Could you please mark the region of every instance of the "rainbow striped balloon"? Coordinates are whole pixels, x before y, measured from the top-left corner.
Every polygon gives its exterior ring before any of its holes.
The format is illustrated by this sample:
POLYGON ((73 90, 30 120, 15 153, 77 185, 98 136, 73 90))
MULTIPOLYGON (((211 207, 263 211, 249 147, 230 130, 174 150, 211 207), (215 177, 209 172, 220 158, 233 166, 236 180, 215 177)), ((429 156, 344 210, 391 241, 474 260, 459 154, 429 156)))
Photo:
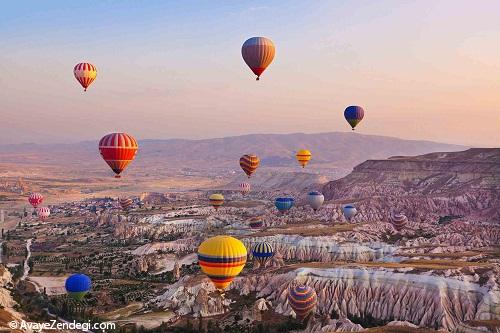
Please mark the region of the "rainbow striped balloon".
POLYGON ((309 315, 314 309, 317 303, 317 296, 316 292, 312 287, 305 285, 298 285, 289 287, 288 292, 288 301, 290 305, 296 314, 298 319, 303 319, 309 315))
POLYGON ((215 210, 219 210, 217 209, 224 204, 224 197, 223 195, 219 193, 216 193, 209 196, 210 205, 211 204, 214 208, 215 210))
POLYGON ((261 228, 263 225, 262 217, 260 216, 256 216, 249 219, 249 224, 251 228, 256 229, 261 228))
POLYGON ((247 175, 250 178, 253 173, 255 172, 258 167, 260 163, 260 159, 255 155, 250 154, 246 154, 241 157, 239 162, 240 166, 247 175))
POLYGON ((210 279, 217 289, 222 290, 228 287, 234 278, 241 272, 245 265, 247 258, 247 250, 243 243, 237 239, 230 236, 220 235, 208 239, 201 243, 198 249, 198 259, 201 269, 210 279))

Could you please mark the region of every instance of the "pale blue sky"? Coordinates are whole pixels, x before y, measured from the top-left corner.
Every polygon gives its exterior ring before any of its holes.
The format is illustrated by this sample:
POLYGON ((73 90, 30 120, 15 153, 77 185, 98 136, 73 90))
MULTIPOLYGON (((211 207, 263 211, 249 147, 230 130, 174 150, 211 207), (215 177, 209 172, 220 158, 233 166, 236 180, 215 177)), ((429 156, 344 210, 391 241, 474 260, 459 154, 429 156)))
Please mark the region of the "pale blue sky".
POLYGON ((139 138, 203 138, 252 133, 270 133, 348 131, 349 127, 342 117, 346 105, 359 104, 365 108, 367 114, 357 130, 362 133, 497 147, 500 139, 500 1, 423 1, 178 1, 5 1, 0 11, 0 102, 0 143, 35 142, 69 142, 98 139, 110 131, 125 131, 139 138), (276 58, 258 83, 241 59, 240 48, 244 40, 253 36, 266 36, 273 40, 277 48, 276 58), (98 77, 87 93, 82 92, 72 73, 73 65, 83 61, 91 62, 98 67, 98 77))

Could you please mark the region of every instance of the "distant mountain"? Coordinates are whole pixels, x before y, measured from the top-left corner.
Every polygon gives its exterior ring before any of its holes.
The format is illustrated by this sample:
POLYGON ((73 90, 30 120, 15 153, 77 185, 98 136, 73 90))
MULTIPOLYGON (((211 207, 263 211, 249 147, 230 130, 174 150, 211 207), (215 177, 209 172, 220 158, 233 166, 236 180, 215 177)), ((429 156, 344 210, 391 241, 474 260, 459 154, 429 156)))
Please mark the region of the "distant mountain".
POLYGON ((352 173, 345 177, 328 183, 322 188, 327 200, 346 202, 356 202, 364 206, 364 210, 371 210, 375 212, 385 212, 386 217, 390 212, 402 212, 412 219, 424 219, 430 216, 474 216, 480 219, 500 222, 500 148, 475 148, 464 151, 443 153, 432 153, 419 156, 407 157, 400 156, 382 160, 368 160, 355 167, 352 173))
MULTIPOLYGON (((263 167, 282 167, 299 168, 294 156, 297 149, 308 148, 314 154, 306 170, 316 172, 323 168, 334 169, 341 173, 345 174, 358 164, 368 159, 378 159, 396 155, 415 155, 438 151, 451 151, 462 150, 467 147, 424 141, 406 140, 390 137, 335 132, 331 133, 305 134, 300 133, 288 134, 255 134, 222 138, 198 140, 173 139, 169 140, 143 140, 139 142, 139 153, 128 171, 154 169, 177 169, 188 168, 192 170, 212 170, 220 168, 237 170, 239 157, 247 152, 259 155, 263 167)), ((0 163, 35 163, 65 165, 71 164, 75 167, 94 167, 102 168, 102 162, 99 155, 96 142, 83 142, 75 144, 55 144, 47 145, 29 144, 0 146, 0 163)))

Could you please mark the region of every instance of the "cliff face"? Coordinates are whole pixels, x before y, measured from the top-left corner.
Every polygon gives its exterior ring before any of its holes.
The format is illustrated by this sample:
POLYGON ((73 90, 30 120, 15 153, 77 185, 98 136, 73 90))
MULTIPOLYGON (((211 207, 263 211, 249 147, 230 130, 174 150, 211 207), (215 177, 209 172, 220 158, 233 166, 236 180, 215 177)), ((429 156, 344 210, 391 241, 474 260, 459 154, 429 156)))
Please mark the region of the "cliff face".
POLYGON ((438 216, 457 215, 474 217, 488 221, 500 221, 500 148, 470 149, 462 152, 440 153, 435 153, 412 157, 395 157, 385 160, 369 160, 355 167, 352 173, 343 178, 324 185, 323 192, 327 200, 347 200, 360 202, 365 206, 384 212, 386 216, 393 212, 401 211, 411 219, 421 219, 431 216, 438 216))

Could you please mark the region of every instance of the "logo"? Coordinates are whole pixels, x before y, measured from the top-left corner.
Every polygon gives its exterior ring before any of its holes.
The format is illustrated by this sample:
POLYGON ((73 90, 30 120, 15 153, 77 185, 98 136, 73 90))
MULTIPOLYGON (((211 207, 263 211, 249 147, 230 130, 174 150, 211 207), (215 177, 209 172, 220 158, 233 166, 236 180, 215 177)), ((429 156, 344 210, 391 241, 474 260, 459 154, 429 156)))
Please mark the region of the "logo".
POLYGON ((8 324, 9 328, 13 329, 17 329, 18 328, 18 324, 17 321, 10 321, 8 324))

